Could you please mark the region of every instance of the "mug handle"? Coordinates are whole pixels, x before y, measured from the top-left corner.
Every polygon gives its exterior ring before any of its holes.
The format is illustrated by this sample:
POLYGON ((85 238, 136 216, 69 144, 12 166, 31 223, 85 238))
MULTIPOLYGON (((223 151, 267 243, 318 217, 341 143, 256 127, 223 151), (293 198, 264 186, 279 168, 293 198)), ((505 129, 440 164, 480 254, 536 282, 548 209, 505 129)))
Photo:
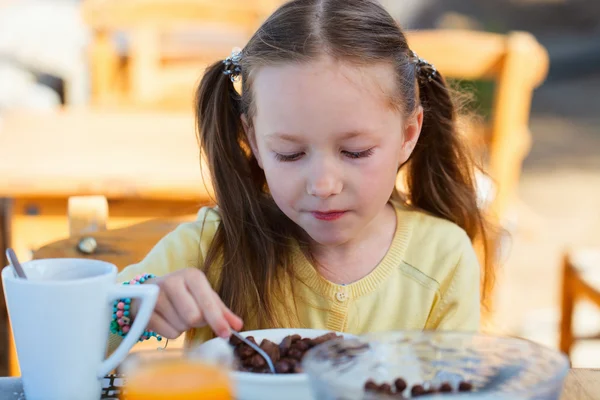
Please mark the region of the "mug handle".
POLYGON ((137 298, 141 300, 140 308, 130 328, 129 332, 125 335, 123 340, 116 349, 100 366, 98 373, 98 378, 102 378, 106 376, 120 364, 126 357, 131 349, 138 341, 148 324, 156 303, 159 292, 158 286, 151 284, 146 285, 124 286, 117 286, 109 293, 108 300, 111 302, 121 298, 137 298))

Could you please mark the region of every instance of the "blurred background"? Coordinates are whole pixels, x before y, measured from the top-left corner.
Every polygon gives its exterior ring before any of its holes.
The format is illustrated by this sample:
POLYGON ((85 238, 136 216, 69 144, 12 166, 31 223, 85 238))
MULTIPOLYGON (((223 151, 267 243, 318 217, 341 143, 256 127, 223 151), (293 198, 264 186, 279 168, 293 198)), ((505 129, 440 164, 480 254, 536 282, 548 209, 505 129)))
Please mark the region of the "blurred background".
MULTIPOLYGON (((201 204, 210 202, 210 186, 202 185, 193 118, 193 92, 206 64, 227 57, 233 47, 241 47, 281 0, 0 0, 0 191, 0 248, 13 247, 21 259, 64 256, 92 257, 110 260, 121 268, 140 259, 158 239, 181 220, 192 217, 201 204)), ((488 331, 524 337, 569 352, 574 367, 599 367, 600 352, 600 308, 600 216, 597 211, 600 201, 600 1, 588 0, 380 0, 407 31, 411 47, 434 64, 460 88, 473 94, 469 107, 482 117, 464 121, 465 134, 491 177, 479 176, 481 203, 504 231, 490 240, 496 249, 497 279, 485 325, 488 331), (574 340, 581 335, 590 340, 574 340)), ((0 306, 0 374, 16 374, 5 308, 0 306)))

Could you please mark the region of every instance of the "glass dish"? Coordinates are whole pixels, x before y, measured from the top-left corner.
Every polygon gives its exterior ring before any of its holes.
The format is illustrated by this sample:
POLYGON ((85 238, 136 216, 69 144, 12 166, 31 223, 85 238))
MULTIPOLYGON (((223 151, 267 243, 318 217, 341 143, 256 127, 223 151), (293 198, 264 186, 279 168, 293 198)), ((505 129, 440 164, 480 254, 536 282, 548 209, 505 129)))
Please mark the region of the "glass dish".
POLYGON ((333 341, 314 348, 304 358, 303 365, 315 397, 320 400, 347 400, 390 399, 390 395, 365 393, 364 384, 371 379, 380 384, 386 382, 392 384, 399 376, 407 382, 408 388, 404 393, 404 397, 410 397, 410 388, 416 384, 437 387, 447 381, 454 389, 463 381, 473 384, 473 391, 468 393, 432 394, 418 398, 510 399, 559 400, 563 383, 569 368, 569 361, 563 354, 526 340, 514 338, 455 332, 431 331, 381 333, 363 336, 356 339, 346 339, 333 341))

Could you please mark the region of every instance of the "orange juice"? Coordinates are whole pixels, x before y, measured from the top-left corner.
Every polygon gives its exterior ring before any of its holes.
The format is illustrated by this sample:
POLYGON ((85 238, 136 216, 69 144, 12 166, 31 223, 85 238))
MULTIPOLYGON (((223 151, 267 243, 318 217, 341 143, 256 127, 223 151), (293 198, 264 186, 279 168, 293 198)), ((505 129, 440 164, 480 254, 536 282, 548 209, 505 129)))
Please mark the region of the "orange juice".
POLYGON ((123 399, 128 400, 196 400, 200 399, 207 400, 232 400, 233 398, 230 381, 227 372, 220 368, 184 360, 168 360, 154 363, 150 363, 139 368, 126 378, 126 384, 123 399))

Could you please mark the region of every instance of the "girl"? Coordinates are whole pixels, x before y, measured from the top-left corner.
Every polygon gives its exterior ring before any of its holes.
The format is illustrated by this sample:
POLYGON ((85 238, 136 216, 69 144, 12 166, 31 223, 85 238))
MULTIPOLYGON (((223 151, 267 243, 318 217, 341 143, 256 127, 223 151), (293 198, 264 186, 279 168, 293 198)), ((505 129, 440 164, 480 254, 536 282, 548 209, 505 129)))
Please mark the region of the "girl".
MULTIPOLYGON (((374 0, 292 0, 278 9, 254 35, 243 50, 208 67, 198 89, 196 109, 200 144, 210 168, 218 207, 201 209, 195 222, 183 224, 160 241, 144 260, 123 270, 121 280, 154 283, 162 289, 148 330, 172 339, 187 331, 187 345, 206 340, 213 332, 226 338, 232 330, 278 327, 310 327, 357 334, 388 330, 429 329, 478 330, 480 311, 480 269, 472 244, 474 240, 485 242, 484 220, 477 206, 472 163, 456 132, 455 111, 445 81, 432 65, 418 58, 409 48, 405 36, 390 15, 374 0), (402 198, 396 189, 397 175, 402 170, 406 177, 407 193, 402 198), (241 79, 241 95, 233 83, 241 79)), ((135 318, 135 301, 131 308, 131 317, 135 318)), ((114 332, 125 335, 118 326, 114 332)))

